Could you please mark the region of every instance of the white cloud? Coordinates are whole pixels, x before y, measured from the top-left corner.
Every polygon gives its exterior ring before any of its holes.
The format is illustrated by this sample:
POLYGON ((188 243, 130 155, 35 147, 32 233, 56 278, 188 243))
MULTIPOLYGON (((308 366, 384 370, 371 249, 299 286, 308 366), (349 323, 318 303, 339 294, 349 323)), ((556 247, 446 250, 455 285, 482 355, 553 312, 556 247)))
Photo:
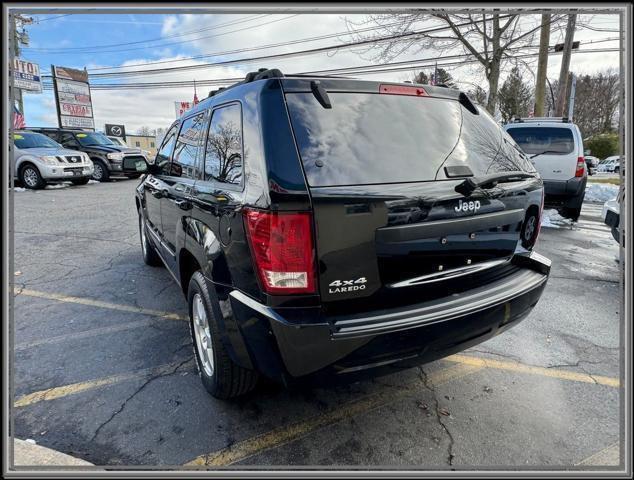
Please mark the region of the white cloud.
MULTIPOLYGON (((170 15, 165 17, 161 26, 161 35, 167 36, 188 31, 206 29, 198 33, 166 39, 166 43, 187 40, 188 52, 206 55, 225 51, 277 43, 347 31, 343 15, 325 14, 305 14, 285 19, 290 13, 271 15, 228 26, 212 27, 248 17, 254 14, 236 15, 217 14, 211 15, 170 15), (226 34, 234 30, 241 31, 226 34)), ((183 88, 148 90, 93 91, 93 104, 97 129, 102 128, 104 123, 125 123, 128 131, 133 131, 142 126, 165 127, 174 120, 173 101, 193 99, 193 88, 183 88)), ((131 78, 125 81, 136 82, 198 80, 240 77, 260 67, 277 68, 288 73, 373 64, 352 51, 343 49, 334 52, 207 68, 131 78)), ((235 58, 253 57, 308 49, 352 40, 349 35, 327 39, 254 51, 179 62, 185 55, 173 53, 183 50, 178 45, 168 46, 157 52, 151 60, 142 57, 125 61, 121 65, 134 65, 162 61, 167 63, 148 65, 147 69, 188 65, 195 65, 235 58)), ((573 54, 570 69, 576 73, 590 73, 610 67, 619 68, 618 52, 608 53, 573 54)), ((461 87, 470 90, 475 83, 487 87, 480 64, 463 64, 448 69, 454 77, 462 81, 461 87)), ((578 29, 574 40, 580 40, 583 48, 616 47, 616 42, 591 44, 587 41, 619 36, 617 33, 578 29)), ((590 23, 593 27, 605 29, 618 29, 618 16, 613 15, 580 16, 579 24, 590 23)), ((38 103, 38 118, 53 126, 56 121, 54 104, 44 101, 45 95, 37 95, 42 98, 31 103, 38 103)), ((363 76, 359 78, 395 81, 402 81, 412 77, 415 71, 411 70, 363 76)), ((550 56, 547 75, 552 79, 558 78, 561 56, 550 56)), ((406 52, 396 60, 419 59, 438 55, 433 49, 416 53, 406 52)), ((563 33, 553 33, 550 45, 563 42, 563 33)), ((527 77, 532 83, 531 72, 536 71, 534 58, 527 61, 533 67, 527 71, 527 77)), ((198 98, 204 98, 211 87, 199 87, 198 98)), ((357 23, 364 16, 356 15, 347 17, 357 23)), ((88 69, 97 68, 100 62, 97 56, 93 65, 88 65, 88 69)), ((535 16, 529 20, 533 23, 540 17, 535 16)), ((136 15, 133 20, 138 21, 142 16, 136 15)))

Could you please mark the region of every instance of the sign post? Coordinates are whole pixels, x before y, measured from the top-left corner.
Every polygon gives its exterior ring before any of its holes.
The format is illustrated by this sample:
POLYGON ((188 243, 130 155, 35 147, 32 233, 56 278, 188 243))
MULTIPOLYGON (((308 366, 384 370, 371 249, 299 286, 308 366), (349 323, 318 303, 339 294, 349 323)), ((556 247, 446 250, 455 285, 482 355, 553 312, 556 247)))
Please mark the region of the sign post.
POLYGON ((51 65, 55 95, 59 127, 63 128, 67 127, 88 129, 95 130, 90 89, 87 71, 51 65))

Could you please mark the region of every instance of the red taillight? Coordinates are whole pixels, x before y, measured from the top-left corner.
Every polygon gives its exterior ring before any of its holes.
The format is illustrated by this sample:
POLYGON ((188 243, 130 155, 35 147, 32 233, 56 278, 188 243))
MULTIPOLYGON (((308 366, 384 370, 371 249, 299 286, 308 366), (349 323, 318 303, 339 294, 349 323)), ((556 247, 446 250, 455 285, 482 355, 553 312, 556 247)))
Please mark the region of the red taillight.
POLYGON ((268 212, 249 209, 244 209, 244 216, 248 238, 258 276, 264 291, 270 294, 302 294, 315 293, 315 279, 314 256, 311 222, 312 218, 310 213, 304 213, 268 212))
POLYGON ((541 230, 541 221, 544 208, 545 195, 544 188, 542 188, 541 193, 541 201, 539 209, 539 213, 537 227, 537 232, 535 238, 535 243, 538 237, 541 230))
POLYGON ((575 174, 575 177, 583 177, 585 170, 586 166, 584 157, 578 157, 575 174))
POLYGON ((412 96, 428 96, 427 92, 421 87, 409 86, 393 85, 381 84, 379 87, 379 92, 383 94, 403 95, 412 96))

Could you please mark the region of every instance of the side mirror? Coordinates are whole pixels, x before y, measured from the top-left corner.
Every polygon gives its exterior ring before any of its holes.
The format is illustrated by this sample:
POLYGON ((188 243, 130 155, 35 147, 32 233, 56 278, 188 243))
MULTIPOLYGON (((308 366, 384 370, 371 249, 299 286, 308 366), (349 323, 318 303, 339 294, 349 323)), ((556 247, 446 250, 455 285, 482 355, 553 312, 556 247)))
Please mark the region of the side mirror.
POLYGON ((124 158, 122 166, 122 171, 129 173, 133 172, 136 173, 146 173, 150 168, 148 162, 144 159, 137 157, 133 158, 124 158))

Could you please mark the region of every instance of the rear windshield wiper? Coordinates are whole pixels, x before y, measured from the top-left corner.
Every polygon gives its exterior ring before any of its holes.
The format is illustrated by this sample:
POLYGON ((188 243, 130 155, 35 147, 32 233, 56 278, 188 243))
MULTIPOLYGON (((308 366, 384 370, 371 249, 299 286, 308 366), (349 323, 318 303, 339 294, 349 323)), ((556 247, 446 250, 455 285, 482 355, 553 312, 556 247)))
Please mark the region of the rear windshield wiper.
POLYGON ((486 175, 478 177, 469 177, 455 187, 455 191, 465 196, 469 196, 477 188, 484 188, 486 189, 495 187, 499 183, 506 183, 534 177, 535 175, 520 171, 508 171, 510 172, 505 172, 486 175))
POLYGON ((532 155, 528 158, 532 159, 538 156, 545 154, 553 153, 555 154, 559 154, 562 152, 558 151, 550 150, 546 150, 532 155))

